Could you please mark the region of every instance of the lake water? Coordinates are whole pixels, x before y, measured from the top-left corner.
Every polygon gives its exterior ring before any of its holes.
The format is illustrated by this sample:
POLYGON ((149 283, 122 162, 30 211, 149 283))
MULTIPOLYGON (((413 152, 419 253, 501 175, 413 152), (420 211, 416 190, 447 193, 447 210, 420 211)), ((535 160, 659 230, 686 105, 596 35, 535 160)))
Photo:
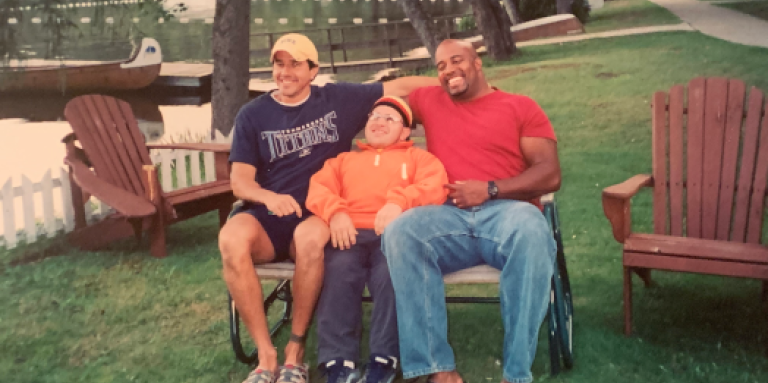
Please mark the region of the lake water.
MULTIPOLYGON (((19 11, 9 9, 20 0, 4 0, 0 6, 0 18, 14 19, 6 27, 13 29, 15 53, 30 59, 53 58, 84 60, 115 60, 128 58, 132 48, 131 40, 144 36, 155 37, 161 45, 164 61, 211 62, 211 31, 215 0, 183 1, 187 8, 182 12, 175 12, 177 1, 137 3, 133 0, 126 0, 124 4, 95 5, 91 2, 72 2, 73 6, 61 0, 48 0, 54 7, 47 13, 32 9, 19 11), (71 21, 70 27, 61 26, 66 23, 46 23, 53 11, 59 17, 71 21), (55 5, 67 5, 59 9, 55 5)), ((64 105, 71 97, 28 95, 0 95, 0 187, 10 177, 14 178, 14 185, 19 185, 19 176, 23 174, 37 183, 47 170, 63 166, 64 147, 60 139, 71 131, 63 116, 64 105)), ((251 4, 251 32, 274 32, 374 22, 401 20, 405 17, 396 0, 254 0, 251 4)), ((181 98, 160 97, 140 91, 117 95, 130 103, 149 142, 196 141, 210 135, 211 111, 208 94, 181 98)), ((434 15, 463 14, 469 12, 469 2, 456 0, 423 0, 423 6, 434 15)), ((376 55, 382 52, 373 50, 366 54, 376 55)), ((252 47, 259 43, 252 39, 252 47)))

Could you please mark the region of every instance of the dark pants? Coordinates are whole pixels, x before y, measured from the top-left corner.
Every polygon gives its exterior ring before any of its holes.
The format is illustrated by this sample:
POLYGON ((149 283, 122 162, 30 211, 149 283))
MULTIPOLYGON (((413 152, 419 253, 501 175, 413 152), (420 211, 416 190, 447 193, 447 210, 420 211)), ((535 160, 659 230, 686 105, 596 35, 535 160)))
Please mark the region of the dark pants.
POLYGON ((347 250, 334 249, 330 244, 325 248, 325 273, 322 292, 317 306, 318 360, 321 364, 337 358, 357 362, 360 354, 360 343, 362 332, 362 297, 366 283, 373 300, 373 308, 369 341, 370 353, 399 357, 397 322, 394 293, 386 261, 381 249, 381 237, 377 236, 373 230, 358 229, 357 243, 347 250))

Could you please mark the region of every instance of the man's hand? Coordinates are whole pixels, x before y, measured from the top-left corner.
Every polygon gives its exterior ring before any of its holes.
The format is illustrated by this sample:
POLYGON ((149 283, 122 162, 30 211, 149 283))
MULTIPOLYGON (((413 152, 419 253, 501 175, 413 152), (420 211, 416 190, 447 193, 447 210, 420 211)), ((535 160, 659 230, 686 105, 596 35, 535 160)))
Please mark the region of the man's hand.
POLYGON ((331 238, 333 247, 343 250, 351 248, 356 242, 356 236, 358 233, 354 226, 352 219, 346 212, 337 212, 330 220, 329 225, 331 234, 331 238))
POLYGON ((273 193, 267 197, 264 197, 262 201, 269 211, 280 217, 286 216, 292 214, 296 214, 300 219, 302 216, 302 209, 295 199, 291 195, 273 193))
POLYGON ((403 212, 402 208, 398 205, 394 203, 387 203, 378 211, 376 216, 374 225, 376 234, 381 235, 386 227, 403 212))
POLYGON ((489 199, 488 188, 488 183, 482 181, 470 180, 468 181, 457 181, 453 184, 446 184, 445 186, 449 191, 448 197, 457 207, 462 208, 477 206, 483 203, 489 199))

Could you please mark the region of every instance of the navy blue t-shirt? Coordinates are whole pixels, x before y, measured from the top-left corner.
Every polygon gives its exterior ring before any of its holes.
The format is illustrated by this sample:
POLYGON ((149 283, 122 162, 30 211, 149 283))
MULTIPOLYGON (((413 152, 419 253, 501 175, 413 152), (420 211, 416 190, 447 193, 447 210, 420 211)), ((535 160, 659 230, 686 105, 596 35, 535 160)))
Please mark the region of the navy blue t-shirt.
POLYGON ((310 97, 302 105, 288 106, 279 103, 269 94, 262 95, 242 107, 236 116, 233 141, 229 161, 253 165, 257 169, 256 180, 262 188, 281 194, 290 194, 304 209, 311 176, 322 168, 325 161, 343 152, 349 151, 354 137, 366 124, 367 116, 376 100, 383 95, 382 83, 365 84, 331 83, 320 87, 312 85, 310 97))

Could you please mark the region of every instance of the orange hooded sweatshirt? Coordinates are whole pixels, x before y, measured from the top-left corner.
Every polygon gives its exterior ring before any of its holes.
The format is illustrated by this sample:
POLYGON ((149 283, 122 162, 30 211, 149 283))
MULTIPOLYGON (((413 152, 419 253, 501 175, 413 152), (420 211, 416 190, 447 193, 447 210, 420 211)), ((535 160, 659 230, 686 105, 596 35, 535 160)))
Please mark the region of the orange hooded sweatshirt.
POLYGON ((347 152, 326 161, 323 168, 311 177, 306 206, 310 211, 328 223, 335 213, 343 211, 349 214, 356 228, 361 229, 373 229, 376 215, 385 204, 391 202, 400 206, 404 211, 414 207, 433 204, 442 204, 446 200, 448 192, 443 186, 448 182, 447 174, 441 162, 433 155, 424 150, 413 147, 413 142, 407 141, 398 142, 384 149, 378 149, 358 141, 359 152, 347 152))

